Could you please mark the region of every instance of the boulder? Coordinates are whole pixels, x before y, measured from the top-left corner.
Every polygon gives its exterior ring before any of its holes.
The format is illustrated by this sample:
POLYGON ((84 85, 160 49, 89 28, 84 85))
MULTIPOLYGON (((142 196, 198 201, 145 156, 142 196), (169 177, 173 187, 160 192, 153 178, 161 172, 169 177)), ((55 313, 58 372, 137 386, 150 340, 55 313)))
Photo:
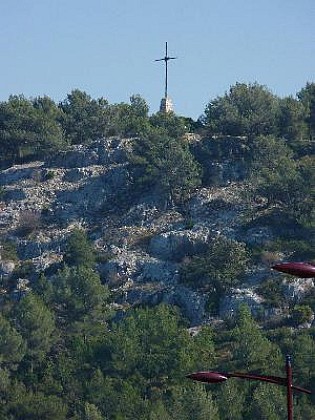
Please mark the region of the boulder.
POLYGON ((16 266, 15 262, 10 260, 5 260, 0 262, 0 276, 7 277, 9 277, 13 272, 16 266))
POLYGON ((178 285, 172 292, 169 297, 169 303, 173 304, 180 307, 181 311, 186 318, 190 320, 190 326, 195 326, 200 325, 204 323, 208 320, 209 316, 206 311, 207 296, 194 291, 187 287, 183 285, 178 285))
POLYGON ((253 315, 259 314, 264 309, 262 305, 264 301, 262 297, 256 294, 253 290, 244 288, 245 289, 232 289, 231 293, 221 299, 220 303, 219 314, 221 318, 225 318, 233 316, 236 314, 240 305, 245 304, 249 307, 253 315))
POLYGON ((309 291, 315 287, 314 280, 315 279, 307 278, 309 279, 301 278, 297 278, 293 280, 284 280, 282 284, 283 288, 283 292, 285 296, 287 299, 295 302, 299 302, 309 291))
POLYGON ((172 231, 160 234, 151 239, 149 247, 149 251, 152 256, 165 260, 176 261, 180 261, 186 256, 190 256, 202 253, 206 251, 210 238, 210 230, 203 227, 191 230, 177 231, 172 231))
POLYGON ((14 184, 22 180, 30 179, 33 178, 36 173, 37 173, 38 169, 37 168, 43 163, 37 163, 33 162, 33 166, 29 165, 16 165, 9 168, 0 172, 0 185, 5 185, 14 184))
POLYGON ((255 227, 248 230, 247 231, 242 237, 244 242, 245 242, 249 245, 254 246, 260 246, 272 241, 274 239, 274 235, 271 228, 270 227, 262 226, 258 226, 260 227, 255 227))
POLYGON ((96 152, 83 145, 76 145, 71 147, 71 149, 59 152, 49 157, 45 163, 49 167, 70 168, 74 168, 85 167, 98 164, 98 156, 96 152))

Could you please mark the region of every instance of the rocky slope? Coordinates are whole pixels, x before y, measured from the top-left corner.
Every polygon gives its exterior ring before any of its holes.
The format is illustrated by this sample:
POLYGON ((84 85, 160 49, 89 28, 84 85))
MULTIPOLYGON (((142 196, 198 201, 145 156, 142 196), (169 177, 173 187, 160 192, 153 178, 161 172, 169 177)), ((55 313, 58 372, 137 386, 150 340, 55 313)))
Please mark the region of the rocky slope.
MULTIPOLYGON (((123 203, 130 180, 128 169, 128 152, 131 146, 128 139, 109 138, 95 143, 90 146, 76 146, 49 159, 45 162, 35 162, 11 167, 0 172, 1 198, 0 231, 2 247, 0 273, 2 280, 9 280, 18 267, 21 274, 10 293, 19 293, 28 288, 30 277, 62 261, 67 237, 74 227, 79 226, 87 230, 100 256, 97 268, 103 281, 109 285, 115 299, 115 308, 122 311, 133 305, 165 302, 178 305, 193 325, 212 321, 206 309, 207 295, 191 289, 180 283, 179 265, 185 258, 202 253, 213 238, 222 235, 250 244, 262 245, 273 238, 273 231, 267 226, 259 226, 246 230, 240 228, 244 215, 248 210, 241 193, 246 187, 228 167, 218 165, 218 171, 223 170, 221 187, 201 188, 195 191, 183 212, 178 209, 162 210, 151 197, 144 197, 118 211, 117 202, 123 203), (18 260, 8 257, 3 250, 7 240, 16 243, 18 260), (20 268, 28 264, 31 269, 28 274, 20 268)), ((257 285, 267 278, 278 274, 272 274, 268 263, 250 267, 244 281, 244 286, 233 291, 220 302, 220 317, 231 316, 241 302, 246 302, 255 312, 263 311, 263 298, 256 293, 257 285)), ((313 281, 303 282, 303 288, 297 279, 284 288, 290 299, 299 299, 308 289, 314 287, 313 281)), ((4 287, 2 293, 9 293, 4 287)))

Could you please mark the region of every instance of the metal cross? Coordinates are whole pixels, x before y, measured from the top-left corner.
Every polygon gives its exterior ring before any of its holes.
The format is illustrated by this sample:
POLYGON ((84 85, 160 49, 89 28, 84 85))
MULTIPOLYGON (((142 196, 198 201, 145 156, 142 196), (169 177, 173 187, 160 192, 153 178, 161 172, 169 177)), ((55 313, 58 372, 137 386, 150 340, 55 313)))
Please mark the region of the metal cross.
POLYGON ((168 61, 171 60, 177 59, 177 57, 169 57, 168 54, 168 44, 166 41, 166 48, 165 57, 160 59, 156 59, 155 61, 164 61, 165 63, 165 98, 167 98, 168 90, 168 61))

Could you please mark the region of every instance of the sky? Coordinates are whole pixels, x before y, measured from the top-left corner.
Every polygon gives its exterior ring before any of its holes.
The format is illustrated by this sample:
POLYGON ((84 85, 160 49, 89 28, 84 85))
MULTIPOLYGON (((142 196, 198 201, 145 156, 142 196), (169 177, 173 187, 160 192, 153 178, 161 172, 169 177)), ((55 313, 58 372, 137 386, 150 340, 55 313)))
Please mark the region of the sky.
POLYGON ((83 90, 93 98, 105 97, 111 103, 129 102, 130 95, 139 94, 147 101, 151 113, 157 112, 164 93, 164 63, 153 61, 165 56, 165 42, 168 41, 169 55, 179 58, 169 62, 168 92, 174 104, 174 110, 177 114, 197 119, 203 112, 209 101, 228 92, 229 88, 237 82, 263 84, 280 97, 295 95, 309 82, 314 82, 315 66, 315 0, 110 0, 0 0, 0 49, 1 53, 0 80, 0 101, 6 101, 10 95, 22 94, 28 98, 47 95, 57 102, 63 101, 73 89, 83 90))

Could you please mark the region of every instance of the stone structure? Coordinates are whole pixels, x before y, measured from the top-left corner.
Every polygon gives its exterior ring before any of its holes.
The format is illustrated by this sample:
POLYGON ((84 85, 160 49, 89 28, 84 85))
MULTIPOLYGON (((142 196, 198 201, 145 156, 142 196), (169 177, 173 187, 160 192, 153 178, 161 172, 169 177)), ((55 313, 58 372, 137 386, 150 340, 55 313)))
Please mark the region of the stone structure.
POLYGON ((173 104, 171 98, 167 97, 163 97, 160 104, 160 112, 166 113, 173 112, 173 104))

